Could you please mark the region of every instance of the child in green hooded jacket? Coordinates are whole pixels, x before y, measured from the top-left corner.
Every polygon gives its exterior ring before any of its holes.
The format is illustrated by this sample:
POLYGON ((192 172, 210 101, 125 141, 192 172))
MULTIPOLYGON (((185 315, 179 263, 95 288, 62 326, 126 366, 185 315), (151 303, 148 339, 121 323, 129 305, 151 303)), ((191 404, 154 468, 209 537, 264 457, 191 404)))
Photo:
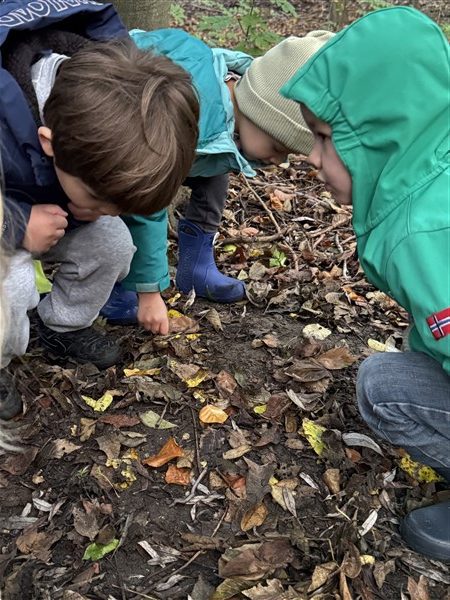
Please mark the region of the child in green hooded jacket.
MULTIPOLYGON (((405 7, 395 7, 370 13, 349 26, 324 46, 281 90, 281 94, 300 103, 304 119, 315 136, 315 144, 308 160, 319 170, 319 177, 328 184, 337 202, 353 205, 353 225, 357 238, 359 259, 369 281, 391 296, 410 313, 414 323, 409 339, 411 352, 374 354, 363 362, 358 373, 357 397, 361 413, 371 428, 383 438, 406 449, 413 458, 434 468, 446 481, 450 481, 450 162, 449 45, 438 26, 419 11, 405 7)), ((438 560, 450 561, 450 501, 412 511, 402 522, 401 533, 406 542, 417 551, 438 560)))

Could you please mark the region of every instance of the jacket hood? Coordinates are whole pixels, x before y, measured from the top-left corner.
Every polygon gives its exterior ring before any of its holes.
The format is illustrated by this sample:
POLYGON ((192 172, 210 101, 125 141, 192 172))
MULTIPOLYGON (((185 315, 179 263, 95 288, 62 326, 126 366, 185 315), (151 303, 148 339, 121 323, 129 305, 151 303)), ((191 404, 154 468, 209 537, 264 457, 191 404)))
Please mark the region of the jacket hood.
POLYGON ((434 177, 446 167, 449 161, 450 85, 449 45, 438 26, 420 11, 406 7, 396 7, 372 12, 347 27, 329 42, 281 88, 281 93, 286 97, 305 104, 316 116, 331 125, 333 145, 352 176, 353 224, 356 234, 360 237, 377 225, 418 187, 434 177))

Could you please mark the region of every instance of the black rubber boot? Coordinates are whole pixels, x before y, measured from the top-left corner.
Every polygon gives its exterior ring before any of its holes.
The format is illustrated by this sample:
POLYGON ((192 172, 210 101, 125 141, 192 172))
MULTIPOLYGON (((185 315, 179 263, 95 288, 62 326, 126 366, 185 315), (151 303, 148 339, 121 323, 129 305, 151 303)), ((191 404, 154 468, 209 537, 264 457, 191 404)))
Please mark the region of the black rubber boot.
MULTIPOLYGON (((450 501, 445 501, 438 504, 417 509, 408 514, 402 521, 400 527, 400 533, 407 545, 415 551, 428 557, 445 562, 450 562, 450 501)), ((450 468, 437 468, 436 470, 450 485, 450 468)))
POLYGON ((14 378, 5 370, 0 370, 0 420, 9 420, 20 414, 22 411, 23 407, 21 398, 15 386, 14 378))
POLYGON ((105 369, 120 362, 122 355, 122 351, 116 339, 98 330, 92 326, 87 328, 68 332, 57 332, 49 328, 38 318, 38 331, 40 340, 45 349, 54 357, 58 359, 72 359, 79 363, 92 363, 100 369, 105 369))

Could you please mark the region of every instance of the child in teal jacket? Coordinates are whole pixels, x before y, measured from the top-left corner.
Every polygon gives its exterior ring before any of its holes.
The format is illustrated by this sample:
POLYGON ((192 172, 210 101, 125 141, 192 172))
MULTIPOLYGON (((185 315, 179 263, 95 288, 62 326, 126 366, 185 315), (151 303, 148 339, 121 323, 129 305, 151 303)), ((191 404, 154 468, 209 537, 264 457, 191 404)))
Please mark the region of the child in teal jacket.
MULTIPOLYGON (((262 57, 254 59, 245 53, 210 47, 182 30, 166 29, 147 32, 135 29, 131 35, 138 47, 167 56, 191 74, 200 98, 200 132, 195 161, 185 184, 192 189, 184 220, 180 221, 178 231, 179 257, 176 278, 177 287, 185 293, 195 290, 196 295, 220 302, 235 302, 245 298, 244 282, 221 274, 214 261, 213 243, 219 227, 227 196, 229 172, 242 173, 248 177, 255 176, 255 168, 285 162, 289 152, 308 154, 312 147, 313 137, 300 117, 296 103, 280 96, 278 90, 333 34, 323 31, 315 31, 302 38, 290 37, 273 48, 262 57)), ((167 214, 163 211, 149 219, 133 216, 133 238, 138 250, 132 263, 130 273, 124 283, 125 287, 138 292, 139 300, 138 321, 147 328, 160 333, 167 333, 167 312, 159 295, 169 284, 166 250, 167 240, 167 214), (154 250, 151 254, 138 251, 148 239, 154 240, 154 250)), ((136 303, 134 294, 127 296, 117 287, 101 314, 113 321, 136 317, 136 303), (127 300, 131 308, 127 313, 127 300)))
MULTIPOLYGON (((390 442, 406 449, 413 458, 434 468, 445 480, 450 481, 450 162, 449 45, 438 26, 422 13, 410 8, 401 7, 381 10, 368 14, 345 29, 318 52, 280 91, 284 96, 300 103, 303 115, 315 138, 315 144, 309 158, 340 204, 353 204, 353 225, 356 233, 359 259, 369 281, 398 301, 411 314, 414 324, 409 340, 412 352, 374 354, 364 361, 358 373, 357 396, 362 415, 375 432, 390 442)), ((440 560, 450 560, 450 505, 448 501, 411 512, 402 522, 401 531, 406 542, 417 551, 440 560)))

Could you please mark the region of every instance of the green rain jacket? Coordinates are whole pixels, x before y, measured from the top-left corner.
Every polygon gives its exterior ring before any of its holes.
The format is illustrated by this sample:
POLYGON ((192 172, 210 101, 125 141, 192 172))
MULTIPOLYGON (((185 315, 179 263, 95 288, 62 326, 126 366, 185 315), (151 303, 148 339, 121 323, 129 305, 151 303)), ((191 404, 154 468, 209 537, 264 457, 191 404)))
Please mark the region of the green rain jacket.
POLYGON ((414 324, 410 337, 411 350, 425 352, 441 363, 444 369, 450 374, 450 139, 450 66, 448 42, 436 24, 420 12, 407 7, 395 7, 370 13, 346 28, 322 48, 280 91, 285 96, 305 104, 317 117, 331 125, 333 144, 352 177, 353 225, 357 238, 359 259, 369 281, 391 296, 413 316, 414 324))

